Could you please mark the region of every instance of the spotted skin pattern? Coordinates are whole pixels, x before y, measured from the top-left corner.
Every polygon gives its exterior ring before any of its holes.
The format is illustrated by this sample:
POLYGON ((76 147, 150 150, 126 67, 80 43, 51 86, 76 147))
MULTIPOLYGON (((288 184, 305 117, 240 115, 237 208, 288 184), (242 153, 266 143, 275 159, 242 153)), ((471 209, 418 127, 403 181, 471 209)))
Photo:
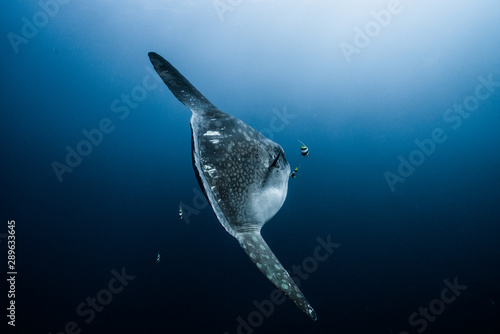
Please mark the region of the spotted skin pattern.
POLYGON ((288 273, 281 264, 262 237, 258 231, 239 233, 237 237, 240 244, 252 261, 265 276, 282 292, 313 320, 317 320, 316 313, 288 273))
POLYGON ((316 321, 316 313, 292 279, 260 235, 260 230, 279 210, 283 204, 287 195, 290 167, 281 146, 265 137, 260 133, 240 120, 219 110, 209 101, 183 76, 171 64, 156 53, 150 52, 149 57, 156 71, 177 99, 191 110, 192 157, 193 167, 199 183, 216 216, 228 233, 235 237, 255 265, 270 281, 312 319, 316 321))

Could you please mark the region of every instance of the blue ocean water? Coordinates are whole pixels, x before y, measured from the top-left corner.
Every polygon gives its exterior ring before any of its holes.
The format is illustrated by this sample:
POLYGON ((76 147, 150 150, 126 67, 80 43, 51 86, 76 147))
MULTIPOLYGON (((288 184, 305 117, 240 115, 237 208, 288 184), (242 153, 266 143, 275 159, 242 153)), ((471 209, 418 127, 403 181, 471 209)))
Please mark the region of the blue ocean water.
POLYGON ((391 0, 336 2, 315 0, 106 1, 44 0, 2 3, 2 110, 0 118, 2 150, 2 225, 0 235, 5 280, 11 277, 7 265, 9 221, 15 221, 15 285, 6 284, 2 296, 2 324, 8 333, 498 333, 500 329, 500 247, 500 173, 500 47, 498 41, 500 2, 492 0, 467 1, 391 0), (292 169, 300 166, 297 177, 289 181, 288 196, 281 210, 261 231, 282 264, 300 280, 300 287, 318 314, 318 322, 313 322, 290 301, 272 300, 273 285, 254 267, 235 239, 225 232, 202 196, 191 164, 190 113, 157 77, 146 54, 156 51, 184 74, 213 104, 257 129, 283 147, 292 169), (309 147, 310 156, 301 157, 299 139, 309 147), (184 219, 178 219, 179 202, 183 201, 184 219), (14 321, 7 309, 15 301, 14 321), (7 296, 14 287, 15 297, 7 296))

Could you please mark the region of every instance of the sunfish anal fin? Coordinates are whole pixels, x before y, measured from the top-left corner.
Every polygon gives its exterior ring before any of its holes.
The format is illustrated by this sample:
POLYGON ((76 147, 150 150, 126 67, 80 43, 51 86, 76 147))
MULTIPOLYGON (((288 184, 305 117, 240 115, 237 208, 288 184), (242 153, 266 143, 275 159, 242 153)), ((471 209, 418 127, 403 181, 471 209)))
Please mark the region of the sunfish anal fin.
POLYGON ((246 232, 238 232, 235 236, 238 240, 240 244, 252 261, 258 268, 274 285, 300 308, 304 312, 313 320, 317 320, 316 313, 296 284, 271 250, 262 237, 258 230, 246 232))

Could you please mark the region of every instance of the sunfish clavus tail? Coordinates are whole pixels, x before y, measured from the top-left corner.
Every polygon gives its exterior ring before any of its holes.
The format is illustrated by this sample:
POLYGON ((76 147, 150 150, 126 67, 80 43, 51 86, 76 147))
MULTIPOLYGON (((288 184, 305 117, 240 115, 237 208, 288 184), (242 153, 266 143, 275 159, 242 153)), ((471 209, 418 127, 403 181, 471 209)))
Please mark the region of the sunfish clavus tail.
POLYGON ((192 111, 191 123, 193 167, 199 183, 218 220, 229 233, 238 240, 240 244, 252 261, 269 280, 313 320, 317 320, 316 313, 298 287, 273 253, 260 234, 261 227, 278 212, 286 198, 290 169, 283 148, 240 120, 219 110, 194 87, 185 77, 166 60, 154 52, 149 52, 149 58, 156 71, 177 99, 192 111))

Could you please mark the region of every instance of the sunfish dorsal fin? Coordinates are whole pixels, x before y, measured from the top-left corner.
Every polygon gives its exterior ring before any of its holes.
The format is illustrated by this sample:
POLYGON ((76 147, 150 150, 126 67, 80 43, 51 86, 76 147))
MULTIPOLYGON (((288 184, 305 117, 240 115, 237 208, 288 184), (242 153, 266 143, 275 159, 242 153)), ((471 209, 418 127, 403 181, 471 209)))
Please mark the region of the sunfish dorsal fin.
POLYGON ((271 250, 260 234, 260 231, 239 232, 235 236, 240 244, 252 261, 265 276, 283 293, 313 320, 317 320, 316 313, 296 284, 271 250))
POLYGON ((149 52, 148 55, 156 71, 177 99, 191 110, 195 114, 203 114, 209 111, 217 111, 218 109, 195 88, 181 73, 166 60, 162 57, 154 52, 149 52))

